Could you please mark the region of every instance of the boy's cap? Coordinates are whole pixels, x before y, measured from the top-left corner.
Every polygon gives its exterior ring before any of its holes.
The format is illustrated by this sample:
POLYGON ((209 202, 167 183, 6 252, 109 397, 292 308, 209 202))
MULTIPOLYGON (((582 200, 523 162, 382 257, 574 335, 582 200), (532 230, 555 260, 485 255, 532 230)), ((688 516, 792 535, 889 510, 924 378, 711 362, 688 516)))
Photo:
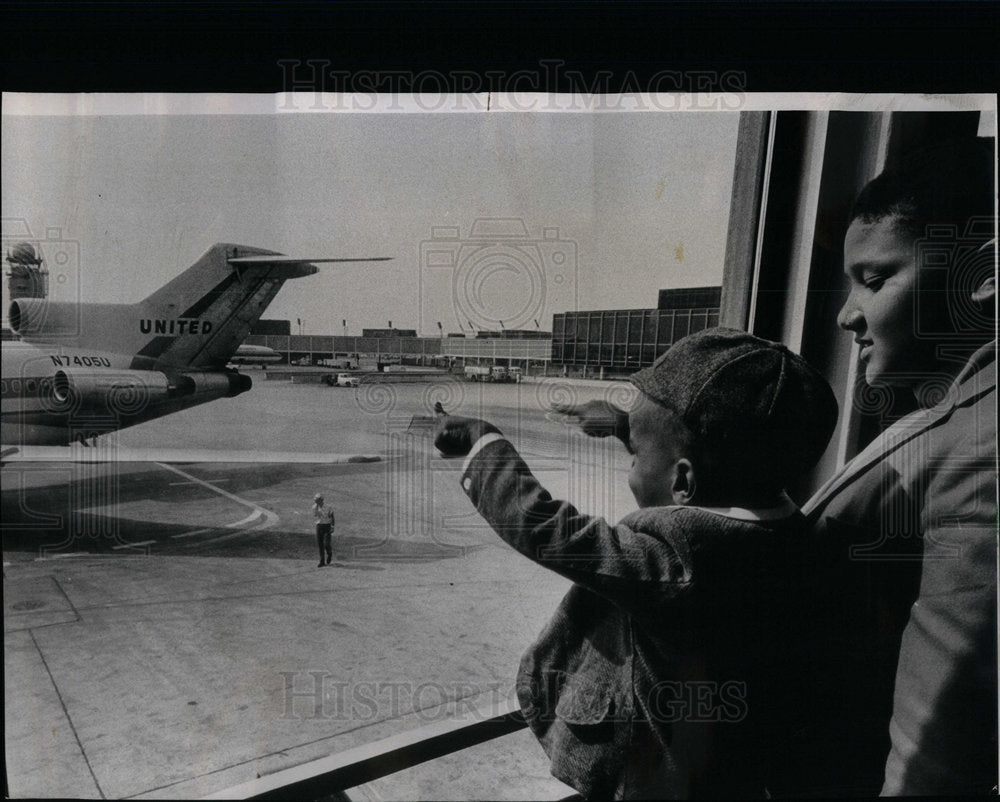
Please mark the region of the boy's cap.
POLYGON ((317 500, 323 499, 324 497, 322 493, 318 493, 314 495, 314 501, 317 500))
POLYGON ((690 431, 722 458, 777 471, 790 477, 814 465, 824 451, 835 426, 839 410, 836 399, 827 381, 801 357, 780 343, 769 341, 739 330, 719 327, 700 331, 676 342, 651 365, 631 376, 631 382, 652 399, 677 413, 690 431))

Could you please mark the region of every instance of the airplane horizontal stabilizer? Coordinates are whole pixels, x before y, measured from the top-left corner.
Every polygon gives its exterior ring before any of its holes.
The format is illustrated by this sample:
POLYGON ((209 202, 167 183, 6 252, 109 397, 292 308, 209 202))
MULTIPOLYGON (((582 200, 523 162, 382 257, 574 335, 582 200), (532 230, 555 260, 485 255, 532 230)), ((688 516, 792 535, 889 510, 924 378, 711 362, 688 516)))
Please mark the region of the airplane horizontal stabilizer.
POLYGON ((261 265, 286 265, 320 263, 337 263, 387 261, 394 257, 345 258, 303 258, 280 255, 260 255, 258 256, 234 257, 226 259, 230 264, 261 265))

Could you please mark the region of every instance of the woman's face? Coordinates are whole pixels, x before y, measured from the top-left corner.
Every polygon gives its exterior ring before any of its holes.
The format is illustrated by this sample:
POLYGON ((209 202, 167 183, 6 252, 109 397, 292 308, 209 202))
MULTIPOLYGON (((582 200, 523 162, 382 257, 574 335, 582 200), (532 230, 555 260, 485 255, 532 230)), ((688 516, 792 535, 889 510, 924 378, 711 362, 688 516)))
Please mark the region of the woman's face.
POLYGON ((865 377, 868 384, 889 384, 913 387, 935 371, 935 341, 918 335, 917 304, 921 315, 937 315, 936 307, 944 306, 944 293, 931 290, 924 282, 919 282, 914 237, 898 224, 898 218, 893 216, 867 223, 855 218, 846 233, 844 248, 844 270, 850 283, 850 295, 838 315, 838 325, 853 333, 861 348, 860 357, 865 367, 865 377))

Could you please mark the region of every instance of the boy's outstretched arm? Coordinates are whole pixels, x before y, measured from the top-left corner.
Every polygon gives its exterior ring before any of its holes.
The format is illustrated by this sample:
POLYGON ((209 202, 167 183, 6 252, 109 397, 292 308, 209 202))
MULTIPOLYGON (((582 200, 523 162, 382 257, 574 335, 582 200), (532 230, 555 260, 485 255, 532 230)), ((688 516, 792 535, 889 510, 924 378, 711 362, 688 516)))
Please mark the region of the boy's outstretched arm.
POLYGON ((602 518, 584 515, 567 502, 554 499, 537 480, 511 443, 490 423, 478 419, 449 416, 439 418, 434 443, 447 456, 469 456, 462 472, 461 486, 481 514, 503 540, 530 559, 598 593, 624 607, 648 607, 654 597, 675 596, 686 588, 690 575, 687 541, 666 536, 656 537, 621 523, 614 527, 602 518))
POLYGON ((466 456, 479 439, 485 435, 493 433, 500 435, 500 430, 485 420, 448 415, 442 411, 438 415, 435 431, 435 445, 442 454, 449 457, 466 456))

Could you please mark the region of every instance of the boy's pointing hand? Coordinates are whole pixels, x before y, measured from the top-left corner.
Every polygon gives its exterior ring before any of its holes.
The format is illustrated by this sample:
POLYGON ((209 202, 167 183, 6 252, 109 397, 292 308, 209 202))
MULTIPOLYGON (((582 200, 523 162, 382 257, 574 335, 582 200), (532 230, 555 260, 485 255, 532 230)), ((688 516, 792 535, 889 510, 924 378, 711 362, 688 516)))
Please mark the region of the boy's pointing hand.
POLYGON ((628 447, 629 433, 628 413, 617 406, 601 400, 592 400, 583 404, 555 404, 551 407, 556 412, 578 418, 578 424, 584 433, 593 437, 605 437, 613 435, 623 442, 628 447))
POLYGON ((455 457, 467 455, 476 441, 484 435, 491 432, 500 433, 499 429, 490 423, 482 419, 445 415, 438 417, 435 429, 434 445, 444 456, 455 457))

